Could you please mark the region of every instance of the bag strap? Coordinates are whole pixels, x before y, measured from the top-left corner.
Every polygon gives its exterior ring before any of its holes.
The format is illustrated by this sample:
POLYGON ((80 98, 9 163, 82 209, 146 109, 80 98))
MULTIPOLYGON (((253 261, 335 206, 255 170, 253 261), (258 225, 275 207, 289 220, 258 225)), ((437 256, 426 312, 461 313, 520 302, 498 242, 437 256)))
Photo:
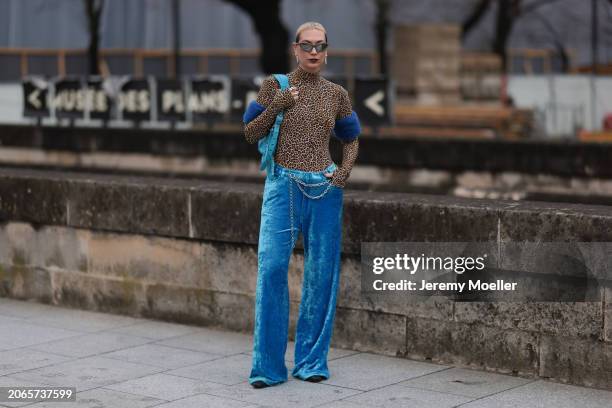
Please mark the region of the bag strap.
MULTIPOLYGON (((260 169, 263 170, 265 169, 267 174, 272 174, 274 170, 274 162, 273 157, 276 147, 280 127, 284 117, 284 112, 282 109, 277 115, 274 123, 269 134, 264 138, 259 141, 261 142, 266 141, 265 147, 265 151, 262 155, 260 169)), ((287 75, 283 74, 273 74, 279 84, 282 91, 289 87, 289 81, 287 75)))
POLYGON ((289 87, 289 81, 287 75, 283 74, 274 74, 275 79, 276 79, 280 86, 280 89, 283 90, 289 87))

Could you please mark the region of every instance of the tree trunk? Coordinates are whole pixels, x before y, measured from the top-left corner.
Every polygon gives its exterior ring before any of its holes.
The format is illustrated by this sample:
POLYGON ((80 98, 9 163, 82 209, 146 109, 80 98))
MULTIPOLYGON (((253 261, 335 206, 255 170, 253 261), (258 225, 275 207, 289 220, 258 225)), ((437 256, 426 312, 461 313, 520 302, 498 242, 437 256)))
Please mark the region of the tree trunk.
POLYGON ((470 31, 475 27, 485 14, 491 4, 491 0, 480 0, 469 16, 465 20, 462 25, 462 38, 465 38, 470 31))
POLYGON ((496 34, 493 43, 493 51, 500 56, 502 63, 502 68, 503 72, 507 72, 507 45, 516 17, 518 16, 521 0, 498 0, 498 5, 496 25, 496 34))
MULTIPOLYGON (((531 13, 543 6, 557 2, 559 0, 541 0, 524 4, 522 0, 497 0, 497 10, 495 30, 495 36, 492 45, 492 51, 501 57, 503 72, 507 72, 507 46, 515 21, 522 16, 531 13)), ((464 22, 462 26, 462 37, 465 38, 470 31, 480 22, 493 2, 492 0, 481 0, 476 6, 473 11, 464 22)), ((564 64, 568 63, 567 58, 564 48, 561 56, 564 64)))
POLYGON ((390 0, 376 0, 375 2, 377 10, 377 16, 375 28, 377 47, 377 54, 379 69, 379 73, 386 76, 388 74, 387 53, 387 38, 389 23, 389 12, 391 4, 390 0))
POLYGON ((225 0, 237 6, 250 15, 260 39, 261 49, 260 66, 263 72, 267 74, 278 73, 286 73, 290 71, 289 58, 289 34, 280 18, 280 6, 281 0, 269 0, 265 1, 247 0, 225 0))
POLYGON ((104 6, 104 0, 84 0, 89 33, 89 43, 87 56, 88 66, 88 71, 89 75, 100 75, 99 64, 99 48, 100 38, 99 31, 101 14, 104 6))

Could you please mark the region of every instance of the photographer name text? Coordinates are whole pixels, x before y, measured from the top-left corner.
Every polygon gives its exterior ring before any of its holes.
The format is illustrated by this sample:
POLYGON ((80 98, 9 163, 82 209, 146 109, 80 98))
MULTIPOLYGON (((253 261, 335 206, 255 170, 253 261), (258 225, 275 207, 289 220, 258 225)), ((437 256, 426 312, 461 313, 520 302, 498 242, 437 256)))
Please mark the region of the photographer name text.
POLYGON ((517 282, 507 282, 503 280, 497 280, 493 282, 483 282, 480 280, 469 280, 466 282, 432 282, 425 280, 415 281, 406 279, 395 282, 385 282, 382 280, 373 280, 373 286, 374 290, 381 291, 387 290, 414 291, 442 291, 463 292, 467 288, 468 290, 489 291, 512 291, 516 290, 517 282))

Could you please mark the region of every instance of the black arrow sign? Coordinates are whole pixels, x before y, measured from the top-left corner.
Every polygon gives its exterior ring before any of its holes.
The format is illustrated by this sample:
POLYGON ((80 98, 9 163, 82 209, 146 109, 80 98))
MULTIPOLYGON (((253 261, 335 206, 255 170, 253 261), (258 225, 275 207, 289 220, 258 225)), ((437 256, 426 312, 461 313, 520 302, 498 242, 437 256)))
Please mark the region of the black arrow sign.
POLYGON ((23 108, 23 115, 27 117, 49 117, 49 109, 47 104, 48 84, 42 80, 34 80, 26 79, 22 84, 24 98, 23 99, 24 103, 23 108))
POLYGON ((354 109, 361 120, 371 126, 376 126, 390 123, 390 118, 388 80, 385 78, 377 79, 355 78, 355 105, 354 109))

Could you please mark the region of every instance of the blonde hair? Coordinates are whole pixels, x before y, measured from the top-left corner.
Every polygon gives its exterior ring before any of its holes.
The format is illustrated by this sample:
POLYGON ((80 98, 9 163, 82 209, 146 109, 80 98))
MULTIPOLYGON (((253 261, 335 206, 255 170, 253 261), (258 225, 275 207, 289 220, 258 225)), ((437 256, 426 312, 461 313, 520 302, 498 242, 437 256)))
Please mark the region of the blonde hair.
POLYGON ((327 34, 326 30, 323 26, 323 25, 317 22, 311 21, 302 24, 298 27, 296 31, 295 42, 298 43, 299 41, 299 37, 301 32, 307 29, 317 29, 321 31, 325 34, 325 41, 327 44, 327 34))

